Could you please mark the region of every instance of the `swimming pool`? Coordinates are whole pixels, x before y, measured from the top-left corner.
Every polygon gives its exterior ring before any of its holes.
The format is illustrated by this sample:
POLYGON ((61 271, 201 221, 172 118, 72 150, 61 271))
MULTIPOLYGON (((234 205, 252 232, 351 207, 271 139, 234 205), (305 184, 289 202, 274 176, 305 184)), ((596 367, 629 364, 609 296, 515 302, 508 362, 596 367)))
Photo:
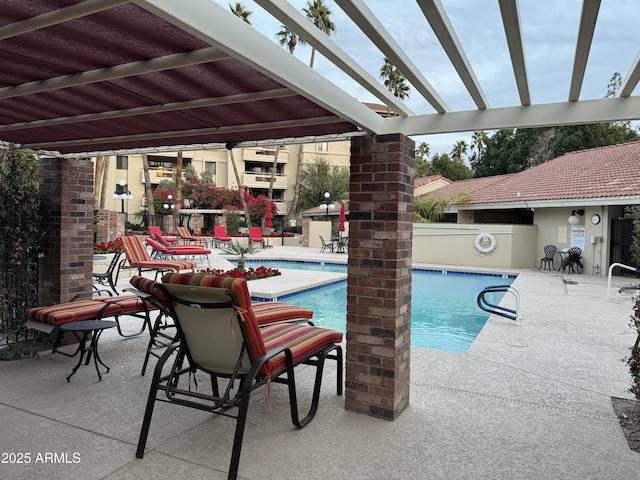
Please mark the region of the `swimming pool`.
MULTIPOLYGON (((421 269, 413 269, 411 336, 411 345, 462 353, 466 352, 482 329, 489 315, 478 307, 476 300, 478 294, 487 286, 511 284, 515 280, 515 276, 453 272, 421 269)), ((278 299, 314 310, 314 324, 344 332, 346 328, 346 280, 331 285, 278 299)), ((347 273, 346 265, 280 261, 253 261, 246 264, 259 263, 269 268, 288 269, 319 270, 347 273)), ((486 298, 497 304, 501 299, 504 293, 492 293, 486 298)))

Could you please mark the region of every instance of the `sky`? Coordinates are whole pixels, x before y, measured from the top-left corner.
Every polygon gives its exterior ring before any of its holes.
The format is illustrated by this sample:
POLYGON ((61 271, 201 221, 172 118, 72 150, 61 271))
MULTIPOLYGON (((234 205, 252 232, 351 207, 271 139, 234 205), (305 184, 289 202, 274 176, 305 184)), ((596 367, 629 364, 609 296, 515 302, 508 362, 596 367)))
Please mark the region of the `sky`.
MULTIPOLYGON (((532 104, 540 104, 567 101, 582 5, 582 0, 519 0, 519 9, 532 104)), ((444 8, 491 107, 519 106, 519 98, 504 34, 498 0, 441 0, 444 8)), ((476 110, 475 105, 433 32, 417 3, 413 0, 365 0, 365 4, 370 8, 452 110, 476 110)), ((636 58, 640 44, 640 11, 637 0, 602 0, 580 99, 596 99, 606 96, 608 82, 615 71, 625 78, 636 58)), ((331 38, 374 77, 378 79, 384 56, 356 26, 333 0, 323 0, 331 10, 336 32, 331 38)), ((377 98, 347 77, 327 59, 316 53, 314 69, 353 96, 364 102, 381 103, 377 98)), ((252 1, 246 0, 243 5, 253 12, 250 18, 252 26, 274 41, 281 23, 252 1)), ((412 137, 417 145, 423 141, 429 144, 431 153, 449 153, 457 140, 470 142, 471 132, 449 134, 412 137)), ((433 109, 414 88, 403 102, 417 114, 435 113, 433 109)), ((311 51, 309 46, 298 45, 294 55, 308 65, 311 51)), ((300 11, 306 4, 307 0, 289 0, 300 11)), ((230 5, 230 1, 214 0, 223 5, 230 5)))

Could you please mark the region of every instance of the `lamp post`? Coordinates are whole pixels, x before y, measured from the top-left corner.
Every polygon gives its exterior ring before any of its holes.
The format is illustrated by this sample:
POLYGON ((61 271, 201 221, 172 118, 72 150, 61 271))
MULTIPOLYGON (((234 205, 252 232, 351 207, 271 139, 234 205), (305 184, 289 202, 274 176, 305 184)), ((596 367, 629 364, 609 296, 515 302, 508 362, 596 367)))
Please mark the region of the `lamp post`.
POLYGON ((323 202, 320 206, 320 208, 325 209, 326 213, 326 221, 329 221, 329 215, 328 213, 330 208, 336 208, 330 200, 330 195, 329 191, 324 193, 324 198, 323 202))
POLYGON ((116 187, 113 195, 113 199, 117 200, 121 200, 121 213, 125 214, 125 210, 124 206, 125 200, 132 200, 133 196, 127 188, 127 184, 125 180, 120 180, 116 187))
POLYGON ((167 202, 163 204, 163 208, 166 210, 170 210, 171 211, 170 214, 173 214, 174 208, 175 210, 175 205, 173 201, 173 197, 170 193, 167 197, 167 202))

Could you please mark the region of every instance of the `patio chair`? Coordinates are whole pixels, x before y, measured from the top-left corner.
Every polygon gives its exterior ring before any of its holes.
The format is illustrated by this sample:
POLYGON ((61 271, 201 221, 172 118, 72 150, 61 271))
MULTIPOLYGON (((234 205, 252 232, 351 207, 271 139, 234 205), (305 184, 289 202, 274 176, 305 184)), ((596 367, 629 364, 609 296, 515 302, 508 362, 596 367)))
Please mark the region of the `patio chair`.
POLYGON ((123 250, 118 250, 114 255, 106 271, 104 272, 92 272, 94 285, 92 286, 97 292, 99 289, 96 284, 104 287, 108 286, 117 296, 119 293, 116 288, 116 286, 118 279, 120 268, 124 259, 120 258, 123 253, 123 250))
POLYGON ((544 247, 544 252, 545 256, 541 259, 540 264, 540 269, 543 269, 543 262, 545 269, 551 269, 555 270, 554 259, 557 251, 557 247, 553 245, 548 245, 544 247))
POLYGON ((151 259, 147 250, 139 236, 135 235, 121 237, 123 251, 130 266, 138 269, 138 275, 142 275, 142 272, 155 271, 156 279, 159 273, 170 271, 194 270, 197 264, 191 261, 165 260, 151 259))
POLYGON ((166 247, 160 243, 148 237, 146 240, 147 245, 151 246, 153 250, 151 256, 151 258, 174 260, 177 257, 183 256, 194 257, 198 256, 206 260, 207 264, 211 266, 208 255, 212 254, 211 250, 206 249, 198 245, 186 245, 171 247, 166 247))
POLYGON ((321 243, 321 253, 325 252, 325 250, 330 250, 328 251, 334 252, 334 247, 335 249, 336 243, 334 242, 326 242, 323 237, 322 235, 319 236, 321 243))
MULTIPOLYGON (((158 289, 154 280, 139 276, 133 276, 130 281, 134 289, 126 289, 135 293, 159 310, 159 314, 153 324, 149 323, 150 340, 148 344, 141 374, 144 376, 150 355, 160 359, 163 351, 177 340, 175 326, 169 315, 163 315, 169 310, 166 296, 163 290, 158 289)), ((268 301, 262 302, 248 303, 260 327, 276 323, 289 322, 298 323, 303 322, 313 326, 311 320, 313 316, 313 310, 279 301, 268 301)), ((210 286, 215 286, 219 288, 234 288, 233 277, 216 276, 208 280, 210 286)), ((184 276, 180 277, 176 276, 174 282, 184 281, 185 278, 200 284, 202 275, 182 274, 174 274, 184 276)), ((246 297, 240 297, 240 300, 247 301, 246 297)), ((241 309, 247 306, 241 303, 241 309)))
POLYGON ((180 227, 180 226, 176 228, 178 234, 183 241, 187 244, 194 244, 202 246, 207 247, 209 243, 209 238, 195 236, 189 231, 187 227, 180 227))
POLYGON ((178 237, 165 237, 162 232, 159 226, 149 226, 148 228, 149 234, 152 238, 166 246, 170 246, 178 243, 179 239, 178 237))
POLYGON ((214 226, 214 241, 217 249, 221 243, 223 247, 228 246, 232 240, 227 234, 225 225, 214 226))
POLYGON ((561 273, 572 273, 576 272, 580 274, 583 272, 583 267, 581 255, 583 251, 578 247, 571 247, 567 252, 565 257, 562 262, 561 267, 561 273))
POLYGON ((262 234, 261 227, 250 227, 249 230, 249 243, 252 244, 256 243, 260 245, 261 249, 265 247, 265 240, 262 234))
POLYGON ((156 365, 148 398, 136 452, 137 459, 143 457, 156 400, 171 403, 235 418, 236 425, 228 476, 229 480, 237 477, 246 420, 252 391, 267 385, 266 397, 268 402, 268 386, 271 381, 288 385, 291 420, 296 427, 303 428, 314 418, 318 408, 324 361, 331 358, 337 362, 337 394, 342 395, 342 333, 317 327, 292 323, 280 323, 260 328, 251 308, 241 308, 239 303, 249 304, 250 298, 245 279, 231 279, 231 289, 211 286, 221 282, 220 277, 201 275, 167 275, 155 287, 165 295, 178 331, 178 341, 167 349, 156 365), (301 364, 316 366, 315 380, 310 409, 302 419, 298 413, 295 367, 301 364), (190 388, 194 376, 199 370, 212 380, 211 393, 190 388), (227 379, 226 387, 219 388, 218 379, 227 379), (167 370, 162 372, 169 359, 174 359, 167 370))

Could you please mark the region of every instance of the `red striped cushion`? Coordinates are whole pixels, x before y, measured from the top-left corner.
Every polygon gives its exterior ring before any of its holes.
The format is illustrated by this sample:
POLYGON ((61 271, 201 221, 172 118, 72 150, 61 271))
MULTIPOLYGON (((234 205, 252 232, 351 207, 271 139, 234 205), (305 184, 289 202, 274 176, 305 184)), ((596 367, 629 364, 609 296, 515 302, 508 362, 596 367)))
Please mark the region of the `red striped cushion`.
POLYGON ((154 296, 162 301, 168 301, 168 296, 166 291, 162 288, 157 286, 158 284, 152 279, 140 276, 135 276, 130 279, 130 284, 140 291, 154 296))
POLYGON ((252 309, 255 317, 259 325, 266 325, 272 323, 285 321, 311 319, 313 316, 313 310, 300 307, 283 302, 257 302, 252 304, 252 309))
MULTIPOLYGON (((297 324, 285 323, 281 323, 265 327, 261 330, 266 350, 270 351, 285 346, 291 349, 294 363, 306 358, 314 352, 332 344, 337 344, 342 342, 342 332, 312 326, 297 324)), ((282 353, 267 362, 260 371, 264 374, 275 373, 285 368, 285 355, 282 353)))
POLYGON ((132 266, 144 268, 169 269, 172 269, 177 271, 195 269, 196 263, 191 261, 169 260, 150 260, 148 261, 139 261, 132 266))
POLYGON ((27 315, 30 320, 56 325, 60 325, 76 321, 96 319, 102 318, 122 313, 122 308, 116 304, 112 304, 105 307, 105 303, 93 300, 80 300, 82 301, 70 302, 57 305, 42 307, 37 307, 27 311, 27 315), (105 309, 100 317, 100 312, 105 309))

